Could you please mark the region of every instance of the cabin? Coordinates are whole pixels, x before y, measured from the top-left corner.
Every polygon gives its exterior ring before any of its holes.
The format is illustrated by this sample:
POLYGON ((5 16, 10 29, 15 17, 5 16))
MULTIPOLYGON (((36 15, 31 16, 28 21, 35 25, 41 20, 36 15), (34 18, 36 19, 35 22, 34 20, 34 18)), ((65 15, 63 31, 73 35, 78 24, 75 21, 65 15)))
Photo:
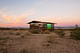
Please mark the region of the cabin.
POLYGON ((45 30, 54 31, 54 24, 56 23, 46 22, 37 21, 34 21, 27 23, 30 24, 30 29, 36 29, 40 30, 45 31, 45 30))

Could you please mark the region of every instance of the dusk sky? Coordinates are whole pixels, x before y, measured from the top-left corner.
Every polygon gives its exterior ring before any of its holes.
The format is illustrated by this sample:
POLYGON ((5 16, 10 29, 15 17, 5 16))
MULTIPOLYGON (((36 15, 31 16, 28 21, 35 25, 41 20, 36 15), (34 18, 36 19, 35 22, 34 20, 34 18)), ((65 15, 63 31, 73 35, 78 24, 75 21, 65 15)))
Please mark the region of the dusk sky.
POLYGON ((17 26, 22 27, 26 27, 27 26, 26 22, 27 23, 33 20, 43 21, 57 23, 56 25, 59 26, 71 26, 76 24, 80 25, 80 0, 0 0, 0 27, 13 27, 17 26))

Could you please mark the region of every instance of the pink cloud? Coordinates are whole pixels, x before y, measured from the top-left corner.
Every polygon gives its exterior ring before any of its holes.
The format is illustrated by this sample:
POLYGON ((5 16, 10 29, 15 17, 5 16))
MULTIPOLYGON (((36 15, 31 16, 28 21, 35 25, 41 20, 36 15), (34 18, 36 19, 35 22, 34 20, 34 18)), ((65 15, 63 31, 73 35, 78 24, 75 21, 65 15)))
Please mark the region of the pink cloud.
POLYGON ((28 16, 29 16, 35 13, 35 11, 31 10, 29 12, 25 13, 21 14, 23 15, 17 16, 10 16, 4 11, 6 10, 0 10, 1 19, 2 18, 5 20, 2 22, 7 21, 9 23, 14 23, 12 24, 19 23, 24 23, 26 21, 24 21, 26 17, 27 20, 28 16))

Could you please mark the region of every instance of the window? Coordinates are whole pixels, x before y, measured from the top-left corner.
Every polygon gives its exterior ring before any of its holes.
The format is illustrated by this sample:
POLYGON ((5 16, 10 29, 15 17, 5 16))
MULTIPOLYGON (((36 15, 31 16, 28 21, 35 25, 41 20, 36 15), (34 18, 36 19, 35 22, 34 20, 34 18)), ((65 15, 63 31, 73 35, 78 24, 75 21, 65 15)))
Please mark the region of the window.
POLYGON ((51 24, 47 24, 47 29, 51 29, 51 24))

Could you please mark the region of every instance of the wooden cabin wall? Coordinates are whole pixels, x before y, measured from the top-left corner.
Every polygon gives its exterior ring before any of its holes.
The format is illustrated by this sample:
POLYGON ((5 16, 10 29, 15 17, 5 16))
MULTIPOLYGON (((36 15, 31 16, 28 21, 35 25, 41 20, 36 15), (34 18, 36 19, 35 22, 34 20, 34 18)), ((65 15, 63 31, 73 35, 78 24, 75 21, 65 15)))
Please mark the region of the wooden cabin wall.
POLYGON ((43 23, 43 30, 47 30, 47 24, 45 23, 43 23))
POLYGON ((52 27, 51 30, 54 31, 54 24, 52 24, 51 27, 52 27))
POLYGON ((49 23, 34 23, 30 24, 30 29, 38 29, 43 31, 47 30, 52 31, 54 31, 54 24, 51 24, 51 29, 47 29, 47 24, 49 23))
POLYGON ((30 29, 39 29, 43 27, 43 23, 31 23, 30 25, 30 29))

